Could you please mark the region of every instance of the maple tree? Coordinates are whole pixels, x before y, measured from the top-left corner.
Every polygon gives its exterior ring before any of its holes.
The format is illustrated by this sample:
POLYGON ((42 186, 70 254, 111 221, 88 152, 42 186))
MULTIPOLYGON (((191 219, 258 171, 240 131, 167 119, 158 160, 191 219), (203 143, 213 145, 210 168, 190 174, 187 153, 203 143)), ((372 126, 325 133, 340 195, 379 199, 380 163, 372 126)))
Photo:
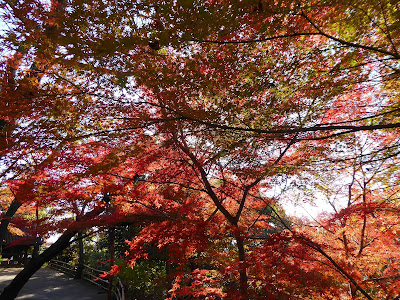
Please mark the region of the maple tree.
MULTIPOLYGON (((1 86, 1 166, 3 182, 19 191, 2 221, 0 234, 20 206, 35 202, 49 211, 37 224, 41 233, 61 232, 62 238, 26 267, 25 277, 14 282, 14 295, 18 292, 17 283, 25 280, 48 259, 67 246, 78 230, 130 221, 148 225, 129 243, 128 263, 133 266, 138 259, 146 257, 146 247, 155 246, 166 251, 175 267, 175 282, 168 294, 170 298, 176 297, 275 298, 321 299, 344 297, 343 282, 352 284, 352 297, 396 297, 396 285, 384 296, 356 272, 375 259, 367 255, 355 263, 346 264, 354 255, 339 256, 323 238, 333 241, 336 234, 345 231, 352 235, 369 230, 378 241, 394 234, 395 226, 378 235, 385 217, 395 222, 398 203, 391 204, 391 210, 375 207, 376 202, 350 203, 345 211, 321 222, 330 234, 321 235, 290 225, 279 211, 279 202, 285 198, 267 196, 275 189, 282 189, 286 181, 326 172, 320 163, 326 161, 336 162, 346 168, 352 166, 352 153, 340 148, 353 143, 352 134, 359 132, 373 139, 374 149, 369 153, 357 153, 361 169, 369 160, 386 161, 398 156, 398 79, 399 9, 397 1, 351 1, 344 3, 329 1, 209 1, 205 3, 194 1, 91 1, 1 1, 1 17, 9 26, 1 32, 3 50, 1 86), (103 203, 104 195, 109 195, 113 206, 103 203)), ((395 181, 397 169, 391 166, 386 176, 376 176, 380 185, 395 181)), ((381 253, 380 263, 395 258, 381 253)), ((316 178, 313 188, 321 187, 316 178)))
MULTIPOLYGON (((396 171, 398 167, 398 157, 376 151, 387 141, 381 140, 380 144, 375 141, 383 137, 381 133, 375 132, 368 135, 360 134, 350 135, 346 144, 342 144, 342 151, 353 155, 344 159, 338 157, 333 161, 323 163, 325 172, 308 173, 305 180, 312 183, 313 190, 311 192, 303 187, 290 193, 301 193, 303 199, 325 199, 327 205, 331 207, 331 212, 320 216, 310 224, 300 221, 297 230, 319 244, 330 255, 358 280, 374 299, 394 299, 398 294, 397 265, 398 257, 395 250, 398 246, 397 232, 398 228, 398 177, 396 171)), ((350 290, 352 298, 357 298, 359 289, 350 280, 348 284, 342 283, 340 288, 343 293, 350 290)), ((385 134, 385 138, 395 138, 395 136, 385 134)), ((314 257, 314 261, 322 258, 314 257)), ((332 274, 330 268, 326 271, 332 274)))

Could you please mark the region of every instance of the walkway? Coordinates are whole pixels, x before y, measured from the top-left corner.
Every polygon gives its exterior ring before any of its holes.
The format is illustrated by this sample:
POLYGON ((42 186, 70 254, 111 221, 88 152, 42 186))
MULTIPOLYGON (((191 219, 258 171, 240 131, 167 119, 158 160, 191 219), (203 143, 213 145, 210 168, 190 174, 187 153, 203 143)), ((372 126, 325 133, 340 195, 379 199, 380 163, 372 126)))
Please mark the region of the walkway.
MULTIPOLYGON (((34 274, 21 291, 16 299, 21 300, 79 300, 107 300, 107 291, 101 289, 89 283, 82 280, 75 280, 63 274, 48 268, 43 268, 34 274)), ((20 268, 0 268, 0 293, 4 288, 22 269, 20 268)))

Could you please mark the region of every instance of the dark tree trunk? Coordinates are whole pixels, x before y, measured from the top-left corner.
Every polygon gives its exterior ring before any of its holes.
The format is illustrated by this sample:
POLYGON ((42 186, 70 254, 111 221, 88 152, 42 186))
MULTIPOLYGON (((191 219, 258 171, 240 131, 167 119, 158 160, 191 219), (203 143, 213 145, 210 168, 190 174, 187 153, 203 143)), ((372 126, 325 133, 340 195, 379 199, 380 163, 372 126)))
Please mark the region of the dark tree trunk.
MULTIPOLYGON (((114 253, 115 235, 115 227, 110 227, 109 230, 109 241, 110 263, 110 267, 112 267, 114 263, 114 253)), ((108 280, 109 280, 108 291, 108 298, 106 299, 111 300, 112 298, 112 294, 113 280, 114 276, 113 275, 109 275, 108 280)))
POLYGON ((35 243, 32 255, 33 258, 37 257, 39 255, 40 245, 41 238, 39 237, 37 229, 39 218, 39 212, 38 203, 36 203, 36 222, 37 222, 35 226, 35 243))
POLYGON ((248 282, 246 266, 244 243, 242 237, 238 234, 239 235, 235 235, 235 237, 237 244, 239 263, 240 263, 239 270, 239 276, 240 292, 241 296, 240 299, 243 300, 248 299, 248 282))
POLYGON ((40 245, 41 240, 40 236, 36 235, 34 249, 33 248, 32 258, 34 258, 38 256, 39 255, 40 245))
POLYGON ((58 254, 70 245, 70 239, 77 233, 74 231, 67 231, 53 244, 41 254, 34 259, 31 259, 21 272, 16 276, 13 280, 4 290, 0 296, 0 299, 5 300, 11 300, 15 299, 20 291, 33 274, 37 271, 42 267, 44 263, 48 262, 52 259, 58 254))
POLYGON ((10 223, 10 219, 14 216, 17 211, 22 204, 22 203, 14 199, 11 203, 7 211, 2 217, 0 225, 0 243, 5 239, 7 231, 8 224, 10 223))
POLYGON ((84 255, 83 236, 83 232, 81 231, 79 231, 77 236, 79 251, 78 264, 75 275, 74 279, 81 279, 84 268, 84 255))

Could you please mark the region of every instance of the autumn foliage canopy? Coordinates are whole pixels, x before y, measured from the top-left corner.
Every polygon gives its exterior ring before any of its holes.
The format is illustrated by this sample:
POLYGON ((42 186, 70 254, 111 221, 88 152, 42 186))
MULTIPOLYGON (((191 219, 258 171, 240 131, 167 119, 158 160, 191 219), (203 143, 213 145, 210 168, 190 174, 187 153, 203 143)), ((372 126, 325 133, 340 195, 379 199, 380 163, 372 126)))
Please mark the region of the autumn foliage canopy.
POLYGON ((122 223, 140 224, 142 230, 128 244, 125 260, 131 267, 147 257, 149 249, 155 247, 166 254, 172 280, 165 297, 175 299, 396 299, 400 297, 399 147, 400 6, 396 0, 290 1, 161 1, 1 0, 0 5, 1 24, 0 129, 0 162, 3 220, 47 236, 57 233, 66 234, 84 229, 103 228, 122 223), (311 202, 324 207, 324 214, 304 219, 284 211, 289 203, 297 207, 311 202), (46 212, 38 219, 29 216, 36 206, 46 212))

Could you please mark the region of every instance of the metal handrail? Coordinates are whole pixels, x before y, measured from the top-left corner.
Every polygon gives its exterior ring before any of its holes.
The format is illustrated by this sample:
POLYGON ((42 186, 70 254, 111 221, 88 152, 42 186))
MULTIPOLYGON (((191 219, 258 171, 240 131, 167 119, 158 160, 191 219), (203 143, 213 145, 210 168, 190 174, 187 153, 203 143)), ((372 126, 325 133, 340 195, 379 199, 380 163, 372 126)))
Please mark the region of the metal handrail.
MULTIPOLYGON (((85 265, 82 274, 82 279, 90 282, 98 286, 103 289, 108 290, 109 280, 104 278, 98 277, 102 274, 107 271, 96 269, 85 265)), ((73 276, 76 272, 77 266, 75 266, 65 262, 53 259, 49 262, 49 266, 54 269, 63 273, 73 276)), ((116 300, 125 300, 125 289, 120 279, 116 275, 117 282, 113 290, 113 294, 116 300)))
POLYGON ((73 275, 75 274, 75 267, 65 262, 56 260, 51 260, 49 263, 50 267, 57 270, 57 271, 61 271, 61 272, 72 276, 73 275))

